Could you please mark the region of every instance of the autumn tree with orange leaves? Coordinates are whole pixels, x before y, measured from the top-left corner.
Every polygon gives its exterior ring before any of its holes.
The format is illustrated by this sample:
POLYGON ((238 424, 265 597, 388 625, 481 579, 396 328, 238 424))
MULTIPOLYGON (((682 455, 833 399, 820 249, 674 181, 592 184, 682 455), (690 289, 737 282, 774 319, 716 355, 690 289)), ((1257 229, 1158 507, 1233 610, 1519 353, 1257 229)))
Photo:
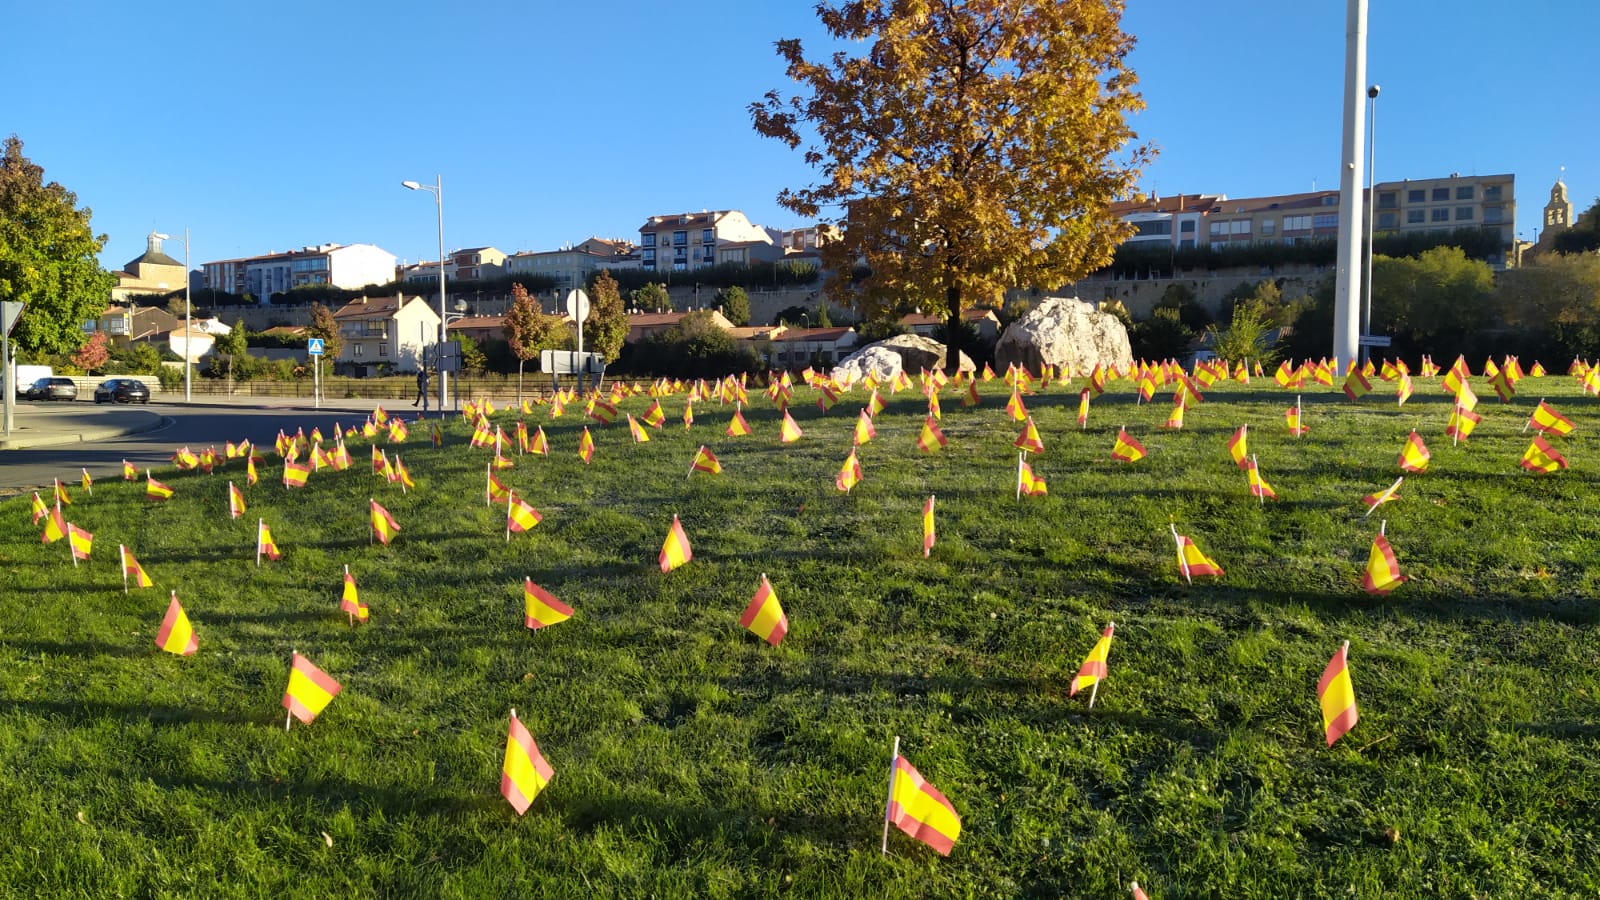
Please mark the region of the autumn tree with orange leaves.
MULTIPOLYGON (((1059 287, 1107 263, 1131 228, 1109 215, 1112 201, 1131 196, 1141 169, 1154 155, 1153 147, 1139 143, 1127 117, 1143 108, 1136 77, 1125 63, 1134 39, 1121 31, 1121 0, 859 0, 817 4, 818 15, 833 40, 865 46, 861 56, 840 51, 822 60, 808 60, 798 39, 781 40, 775 45, 800 93, 786 97, 774 90, 749 107, 756 131, 799 149, 823 177, 813 186, 782 190, 777 201, 802 216, 841 226, 841 239, 820 245, 830 297, 873 319, 894 317, 915 307, 942 315, 958 336, 961 310, 980 302, 999 302, 1010 287, 1059 287), (871 274, 854 284, 852 271, 863 262, 871 274)), ((946 366, 954 372, 961 348, 952 336, 946 366)))

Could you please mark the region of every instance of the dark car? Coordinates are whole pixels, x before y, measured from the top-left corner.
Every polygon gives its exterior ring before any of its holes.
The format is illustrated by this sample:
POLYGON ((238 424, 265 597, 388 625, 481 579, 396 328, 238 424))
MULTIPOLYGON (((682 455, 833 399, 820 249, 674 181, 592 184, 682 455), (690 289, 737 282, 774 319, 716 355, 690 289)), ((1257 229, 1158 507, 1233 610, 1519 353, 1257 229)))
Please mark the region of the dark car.
POLYGON ((36 400, 59 400, 72 401, 77 399, 77 386, 71 378, 63 377, 49 377, 39 379, 29 389, 26 395, 27 399, 36 400))
POLYGON ((94 402, 99 403, 111 402, 120 403, 149 403, 150 391, 144 383, 136 379, 118 378, 102 382, 94 391, 94 402))

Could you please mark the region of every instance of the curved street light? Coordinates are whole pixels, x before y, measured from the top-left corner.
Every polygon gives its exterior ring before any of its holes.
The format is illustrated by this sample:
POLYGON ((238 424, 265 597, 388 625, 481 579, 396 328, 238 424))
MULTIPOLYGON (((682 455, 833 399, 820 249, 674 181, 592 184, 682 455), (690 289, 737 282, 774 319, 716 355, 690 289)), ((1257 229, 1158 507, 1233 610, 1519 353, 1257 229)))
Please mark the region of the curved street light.
POLYGON ((436 202, 438 223, 439 309, 440 320, 437 339, 436 352, 439 380, 439 410, 441 420, 445 417, 448 394, 448 376, 443 364, 443 349, 446 338, 447 311, 446 306, 446 285, 442 215, 442 177, 436 174, 436 184, 431 186, 411 180, 401 181, 406 189, 426 191, 433 194, 436 202))

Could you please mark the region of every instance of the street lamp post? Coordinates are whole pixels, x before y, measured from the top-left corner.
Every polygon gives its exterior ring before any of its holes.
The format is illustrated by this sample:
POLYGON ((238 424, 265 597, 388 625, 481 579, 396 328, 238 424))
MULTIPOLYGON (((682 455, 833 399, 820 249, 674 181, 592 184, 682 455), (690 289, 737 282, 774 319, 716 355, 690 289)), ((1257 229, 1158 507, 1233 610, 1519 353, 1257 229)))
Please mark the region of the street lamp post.
MULTIPOLYGON (((192 402, 191 370, 192 324, 192 305, 190 297, 190 272, 189 231, 186 227, 182 240, 185 250, 184 276, 185 312, 184 362, 185 369, 184 373, 185 403, 192 402)), ((178 240, 175 236, 159 233, 154 236, 161 240, 178 240)))
POLYGON ((432 193, 436 201, 438 223, 439 309, 440 321, 438 331, 438 342, 436 346, 436 360, 438 360, 440 418, 444 419, 448 396, 448 376, 443 363, 443 350, 446 337, 447 312, 446 307, 446 291, 442 209, 442 176, 436 175, 436 184, 432 186, 409 180, 401 182, 403 186, 412 190, 423 190, 432 193))
MULTIPOLYGON (((1377 202, 1374 171, 1375 151, 1375 103, 1380 91, 1380 86, 1375 84, 1366 89, 1369 102, 1368 127, 1369 155, 1367 171, 1368 177, 1368 213, 1366 275, 1366 303, 1362 324, 1362 336, 1370 336, 1372 310, 1374 299, 1373 266, 1373 248, 1375 213, 1377 202)), ((1363 346, 1361 355, 1364 362, 1370 358, 1371 348, 1363 346)))

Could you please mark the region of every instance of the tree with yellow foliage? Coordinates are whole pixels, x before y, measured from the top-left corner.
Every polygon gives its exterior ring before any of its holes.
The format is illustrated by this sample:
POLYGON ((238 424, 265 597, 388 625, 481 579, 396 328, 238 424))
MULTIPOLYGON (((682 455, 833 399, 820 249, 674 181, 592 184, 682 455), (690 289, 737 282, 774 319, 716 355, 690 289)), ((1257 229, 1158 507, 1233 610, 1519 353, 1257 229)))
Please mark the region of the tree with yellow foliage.
MULTIPOLYGON (((778 202, 799 215, 842 225, 841 239, 820 246, 830 296, 874 319, 918 308, 940 313, 958 335, 961 311, 977 302, 999 302, 1010 287, 1059 287, 1105 264, 1131 229, 1108 214, 1111 201, 1132 195, 1141 168, 1155 155, 1152 147, 1140 143, 1126 118, 1143 107, 1135 75, 1124 63, 1134 41, 1120 29, 1121 0, 855 0, 817 5, 819 17, 833 40, 865 44, 861 57, 840 52, 818 62, 806 59, 799 39, 779 40, 777 50, 802 93, 788 98, 773 90, 749 107, 756 131, 797 148, 806 143, 805 160, 822 173, 819 184, 780 192, 778 202), (863 262, 871 274, 853 284, 853 270, 863 262)), ((953 371, 961 348, 952 340, 946 365, 953 371)))

